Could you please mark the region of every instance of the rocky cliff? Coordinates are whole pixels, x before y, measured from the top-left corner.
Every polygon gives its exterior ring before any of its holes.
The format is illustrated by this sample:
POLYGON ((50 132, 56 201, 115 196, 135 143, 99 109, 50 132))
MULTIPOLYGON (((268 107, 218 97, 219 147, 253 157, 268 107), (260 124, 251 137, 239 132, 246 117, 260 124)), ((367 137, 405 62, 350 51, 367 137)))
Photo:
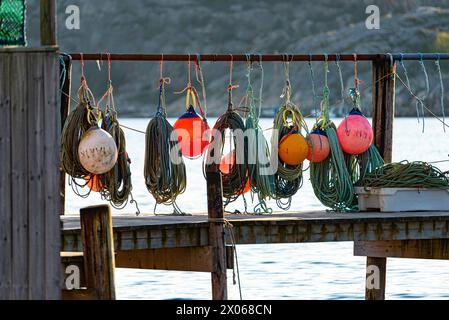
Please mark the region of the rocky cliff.
MULTIPOLYGON (((285 1, 263 0, 230 1, 208 0, 127 1, 115 0, 101 1, 59 0, 58 5, 58 15, 59 42, 62 52, 171 53, 333 53, 424 52, 447 52, 449 48, 449 1, 421 1, 417 0, 389 1, 385 0, 373 1, 348 0, 285 1), (78 5, 80 9, 81 26, 80 30, 68 30, 65 26, 67 5, 78 5), (364 26, 367 15, 364 10, 372 3, 380 7, 380 30, 369 30, 364 26)), ((112 66, 112 75, 116 100, 120 114, 127 116, 148 116, 153 114, 157 100, 157 82, 159 74, 157 63, 114 62, 112 66)), ((225 110, 229 66, 224 63, 204 63, 203 67, 207 85, 209 115, 218 115, 225 110)), ((295 100, 303 109, 305 113, 310 113, 319 103, 313 98, 310 71, 307 63, 292 63, 290 72, 295 100)), ((264 115, 271 116, 279 103, 283 82, 283 69, 281 63, 264 63, 264 115)), ((187 63, 171 62, 165 64, 165 73, 173 79, 168 91, 169 116, 179 116, 183 111, 183 97, 173 93, 184 87, 187 79, 187 63)), ((101 97, 106 85, 106 65, 91 62, 86 64, 86 72, 89 84, 97 97, 101 97)), ((430 91, 425 102, 437 113, 440 109, 440 86, 435 62, 426 62, 430 84, 430 91)), ((38 45, 38 0, 28 0, 28 42, 30 46, 38 45)), ((371 64, 361 62, 358 66, 362 86, 363 104, 369 114, 371 99, 371 64)), ((399 82, 397 88, 397 115, 415 116, 414 101, 399 82)), ((341 114, 339 80, 336 64, 331 63, 329 77, 333 114, 341 114)), ((425 78, 418 62, 407 62, 412 88, 420 97, 425 94, 425 78)), ((236 63, 234 67, 234 82, 241 85, 235 93, 235 103, 239 101, 246 90, 245 63, 236 63)), ((322 90, 324 69, 321 62, 312 63, 317 94, 322 90)), ((352 63, 341 63, 345 89, 352 85, 353 69, 352 63)), ((441 63, 445 82, 448 89, 449 61, 441 63)), ((74 93, 78 83, 80 65, 74 64, 74 93)), ((255 68, 253 74, 256 90, 259 84, 260 70, 255 68)), ((449 96, 445 97, 449 107, 449 96)))

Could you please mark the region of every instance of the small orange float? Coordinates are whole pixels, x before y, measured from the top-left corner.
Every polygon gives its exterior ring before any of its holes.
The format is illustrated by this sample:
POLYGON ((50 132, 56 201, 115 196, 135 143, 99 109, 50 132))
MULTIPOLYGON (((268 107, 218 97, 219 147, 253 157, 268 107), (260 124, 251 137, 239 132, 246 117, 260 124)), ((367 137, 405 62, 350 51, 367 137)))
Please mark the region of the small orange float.
POLYGON ((306 158, 309 150, 309 147, 305 138, 301 134, 297 133, 289 133, 283 137, 279 143, 279 148, 278 153, 281 160, 285 163, 289 165, 296 166, 303 162, 306 158))
POLYGON ((307 157, 308 160, 313 163, 318 163, 324 160, 329 156, 330 150, 329 141, 324 131, 319 129, 315 129, 309 136, 308 134, 307 140, 309 147, 309 151, 307 157))

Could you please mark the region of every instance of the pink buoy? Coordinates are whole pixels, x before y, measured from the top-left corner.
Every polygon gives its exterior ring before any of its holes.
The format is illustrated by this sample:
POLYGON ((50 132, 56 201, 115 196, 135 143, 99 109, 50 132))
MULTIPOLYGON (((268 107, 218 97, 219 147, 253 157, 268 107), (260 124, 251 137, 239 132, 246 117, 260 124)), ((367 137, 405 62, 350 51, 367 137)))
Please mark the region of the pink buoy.
POLYGON ((337 129, 337 134, 340 145, 343 151, 348 154, 355 155, 363 153, 368 150, 373 141, 373 131, 371 126, 368 120, 358 109, 354 108, 344 120, 340 124, 337 129))

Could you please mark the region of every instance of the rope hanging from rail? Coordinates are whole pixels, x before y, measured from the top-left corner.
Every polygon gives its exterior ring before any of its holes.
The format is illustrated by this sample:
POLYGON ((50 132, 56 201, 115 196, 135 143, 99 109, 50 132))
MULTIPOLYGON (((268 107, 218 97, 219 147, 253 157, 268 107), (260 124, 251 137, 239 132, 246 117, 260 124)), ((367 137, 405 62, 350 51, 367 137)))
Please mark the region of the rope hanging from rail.
POLYGON ((228 91, 228 102, 227 111, 218 118, 214 126, 214 133, 211 147, 215 147, 215 152, 219 151, 220 160, 216 158, 213 160, 220 163, 220 170, 222 175, 223 195, 226 200, 225 206, 234 201, 241 195, 242 195, 248 180, 248 172, 245 146, 243 134, 245 130, 245 125, 241 117, 234 108, 232 100, 232 91, 239 86, 232 83, 233 62, 231 57, 228 91), (229 131, 229 154, 223 156, 227 131, 229 131), (222 166, 221 164, 223 157, 225 160, 222 166), (221 139, 217 145, 216 139, 221 139), (226 161, 227 157, 230 160, 226 161))
POLYGON ((346 211, 351 210, 354 206, 354 191, 352 181, 345 162, 345 158, 338 139, 335 125, 329 118, 329 97, 330 91, 327 84, 328 63, 326 60, 325 65, 325 85, 323 91, 323 97, 321 103, 321 115, 314 127, 312 132, 316 132, 326 136, 329 142, 330 152, 329 156, 324 160, 320 162, 310 164, 310 178, 314 192, 318 199, 326 206, 331 208, 335 211, 346 211))
MULTIPOLYGON (((364 152, 360 154, 349 154, 344 152, 345 159, 347 168, 349 172, 352 182, 355 183, 361 179, 367 174, 376 168, 383 165, 384 161, 374 144, 375 143, 371 143, 368 149, 364 152)), ((349 89, 349 96, 353 104, 353 108, 349 114, 356 114, 359 116, 364 117, 361 108, 361 102, 360 81, 357 76, 357 61, 355 55, 354 64, 354 88, 349 89)), ((345 116, 344 123, 346 127, 348 131, 347 125, 348 121, 347 116, 345 116)), ((370 132, 373 129, 369 128, 370 132)))
POLYGON ((272 164, 277 163, 277 170, 274 176, 275 182, 275 197, 278 207, 284 210, 288 210, 291 205, 291 197, 296 194, 301 187, 303 182, 303 161, 296 165, 291 165, 284 162, 278 155, 278 150, 283 141, 293 134, 298 134, 302 136, 303 132, 307 135, 308 129, 302 114, 299 109, 291 100, 292 91, 291 84, 289 77, 289 62, 284 61, 284 72, 285 82, 283 92, 281 96, 283 99, 282 105, 276 114, 273 124, 273 133, 271 141, 272 164))
POLYGON ((176 198, 186 190, 186 171, 184 162, 181 153, 176 133, 171 125, 166 119, 165 96, 165 85, 170 83, 170 78, 163 77, 163 60, 160 60, 160 67, 159 101, 156 113, 153 119, 149 123, 146 130, 145 145, 144 176, 147 189, 153 196, 157 204, 174 205, 174 214, 183 214, 176 205, 176 198))
POLYGON ((61 139, 61 160, 62 166, 65 172, 70 175, 73 183, 76 184, 75 178, 80 178, 82 179, 90 175, 89 173, 81 164, 78 153, 79 144, 83 135, 91 126, 91 120, 89 119, 92 109, 92 104, 95 105, 95 99, 91 91, 88 86, 84 73, 84 61, 81 60, 82 75, 81 78, 81 84, 78 91, 79 101, 75 109, 71 111, 66 120, 63 127, 61 139))
MULTIPOLYGON (((106 180, 103 188, 102 194, 103 198, 110 202, 114 208, 121 209, 127 205, 129 197, 131 197, 131 202, 136 203, 131 194, 132 188, 131 171, 130 167, 131 161, 126 150, 126 144, 125 135, 119 124, 117 117, 117 113, 114 100, 112 83, 111 78, 111 65, 110 56, 108 53, 108 86, 107 90, 97 104, 97 110, 100 110, 101 104, 106 98, 106 104, 104 108, 104 118, 103 118, 105 130, 109 132, 117 145, 118 155, 117 161, 114 167, 109 172, 105 174, 106 179, 96 179, 99 180, 106 180)), ((137 208, 137 212, 139 212, 138 207, 137 208)))
POLYGON ((255 100, 253 93, 253 88, 251 80, 252 62, 248 60, 247 65, 247 72, 246 76, 248 81, 245 99, 246 101, 245 105, 247 110, 245 122, 246 131, 248 134, 245 139, 247 154, 247 158, 251 192, 257 195, 258 203, 254 209, 256 214, 267 213, 272 213, 273 210, 267 206, 266 201, 275 196, 275 191, 274 176, 270 161, 271 157, 269 147, 259 123, 260 111, 261 113, 263 86, 263 68, 262 61, 259 62, 261 73, 261 81, 258 101, 260 110, 256 111, 255 100))

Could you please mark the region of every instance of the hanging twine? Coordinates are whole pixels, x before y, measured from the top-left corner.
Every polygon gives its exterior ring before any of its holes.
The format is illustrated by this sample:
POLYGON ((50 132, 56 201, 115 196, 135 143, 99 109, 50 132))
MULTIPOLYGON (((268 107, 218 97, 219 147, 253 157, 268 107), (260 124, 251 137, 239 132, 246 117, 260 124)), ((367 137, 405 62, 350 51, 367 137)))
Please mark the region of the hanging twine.
POLYGON ((428 95, 430 91, 430 88, 428 74, 423 60, 423 56, 421 53, 419 63, 424 74, 425 78, 426 89, 424 94, 421 98, 416 101, 416 105, 417 109, 419 104, 421 106, 422 116, 422 120, 423 124, 422 131, 424 134, 425 126, 425 120, 424 105, 424 101, 428 95))
POLYGON ((443 127, 444 132, 446 132, 445 117, 444 97, 444 87, 443 80, 440 63, 440 57, 438 54, 438 58, 435 62, 435 66, 436 65, 439 77, 440 85, 440 104, 442 113, 442 117, 443 127))
MULTIPOLYGON (((251 79, 252 64, 249 55, 247 55, 247 74, 246 107, 248 111, 245 124, 246 130, 254 140, 249 141, 249 136, 246 137, 248 166, 251 190, 252 194, 256 194, 258 198, 258 203, 254 210, 257 214, 266 213, 272 213, 272 209, 267 207, 266 201, 275 195, 274 175, 270 171, 270 152, 268 144, 259 125, 259 114, 256 112, 255 101, 251 79), (250 134, 254 131, 254 135, 250 134)), ((262 89, 259 92, 259 113, 260 111, 260 103, 262 100, 262 89)), ((261 79, 263 79, 263 70, 262 61, 260 61, 261 73, 262 71, 261 79)), ((261 83, 261 89, 263 86, 263 81, 261 83)))
POLYGON ((173 205, 175 209, 175 214, 183 214, 177 209, 176 202, 176 198, 186 190, 186 172, 178 141, 178 138, 173 128, 166 118, 165 97, 165 85, 171 82, 162 76, 162 71, 163 65, 161 60, 160 73, 159 99, 157 111, 154 117, 149 123, 146 130, 145 145, 144 176, 147 189, 153 196, 157 204, 173 205))
MULTIPOLYGON (((289 76, 289 62, 284 61, 284 72, 285 82, 282 95, 283 101, 282 105, 276 114, 273 125, 273 130, 279 134, 273 134, 271 142, 272 146, 272 157, 278 157, 278 167, 274 176, 275 182, 275 192, 274 196, 277 201, 278 207, 287 211, 291 204, 291 198, 299 189, 302 185, 303 181, 303 162, 296 166, 289 165, 283 162, 277 154, 278 146, 285 137, 293 133, 297 133, 308 132, 306 123, 299 109, 291 100, 291 95, 292 91, 289 76), (288 122, 290 117, 291 123, 288 122)), ((272 163, 275 163, 273 158, 272 163)))

